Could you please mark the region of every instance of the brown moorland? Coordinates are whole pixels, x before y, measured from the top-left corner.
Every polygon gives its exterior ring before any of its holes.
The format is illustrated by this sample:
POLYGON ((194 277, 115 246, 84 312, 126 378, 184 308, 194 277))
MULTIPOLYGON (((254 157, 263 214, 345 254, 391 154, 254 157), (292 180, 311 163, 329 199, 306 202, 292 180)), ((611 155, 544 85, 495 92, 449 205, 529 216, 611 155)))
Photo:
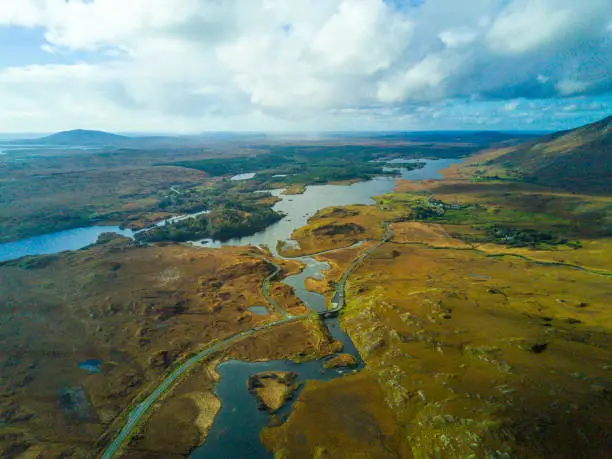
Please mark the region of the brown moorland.
MULTIPOLYGON (((3 423, 0 429, 0 449, 15 457, 31 448, 45 454, 87 454, 98 439, 139 394, 146 393, 159 382, 159 378, 179 361, 215 340, 281 317, 275 313, 262 317, 247 310, 251 305, 267 305, 261 291, 263 280, 272 272, 272 266, 243 248, 201 249, 177 245, 138 247, 124 237, 110 237, 107 242, 78 251, 48 256, 25 258, 0 265, 1 340, 3 345, 0 361, 2 372, 0 412, 3 423), (99 373, 90 366, 99 360, 99 373), (82 370, 77 364, 93 360, 82 370)), ((315 335, 321 330, 311 325, 291 324, 292 333, 269 340, 263 336, 249 345, 257 352, 261 343, 269 354, 282 342, 286 352, 308 356, 308 342, 319 343, 330 341, 315 335)))

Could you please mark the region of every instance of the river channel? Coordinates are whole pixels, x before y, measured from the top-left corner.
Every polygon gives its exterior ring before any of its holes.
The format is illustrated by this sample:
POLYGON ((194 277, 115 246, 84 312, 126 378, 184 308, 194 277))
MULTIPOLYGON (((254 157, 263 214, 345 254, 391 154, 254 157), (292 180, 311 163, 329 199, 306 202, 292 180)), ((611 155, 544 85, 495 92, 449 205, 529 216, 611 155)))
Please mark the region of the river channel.
MULTIPOLYGON (((363 368, 363 362, 351 339, 340 327, 338 318, 325 318, 324 322, 332 336, 343 344, 342 352, 354 355, 359 363, 355 369, 324 369, 322 360, 315 360, 298 364, 287 360, 278 360, 263 362, 226 361, 217 367, 220 378, 214 390, 222 405, 204 444, 192 452, 190 458, 197 459, 221 457, 230 459, 237 458, 273 458, 272 454, 264 448, 259 439, 260 430, 270 424, 271 417, 267 412, 258 410, 255 397, 247 391, 247 379, 253 374, 265 371, 290 371, 298 374, 298 382, 303 383, 308 380, 330 380, 363 368)), ((276 245, 279 240, 288 241, 294 229, 301 227, 319 209, 331 206, 355 204, 374 204, 373 196, 388 193, 393 189, 396 179, 385 177, 346 186, 326 185, 308 187, 303 195, 282 196, 279 189, 275 194, 283 199, 275 205, 275 209, 286 213, 287 217, 255 235, 223 242, 206 240, 199 244, 208 247, 220 247, 224 245, 258 245, 265 244, 278 256, 276 245)), ((322 272, 328 268, 328 264, 307 256, 296 258, 305 264, 304 270, 300 273, 286 278, 283 282, 293 287, 296 295, 310 309, 317 312, 327 309, 326 299, 322 295, 307 290, 304 283, 307 278, 324 276, 322 272)), ((401 162, 396 164, 403 179, 423 179, 440 178, 438 171, 452 164, 457 160, 419 160, 426 163, 424 168, 409 171, 401 168, 401 162)), ((282 421, 289 416, 292 405, 292 400, 277 413, 276 422, 282 421)), ((299 392, 293 395, 295 400, 299 392)))
MULTIPOLYGON (((343 353, 350 353, 359 359, 358 367, 351 369, 324 369, 320 359, 298 364, 284 360, 261 362, 225 361, 217 367, 220 378, 214 390, 221 401, 221 408, 204 444, 192 452, 191 457, 197 459, 223 457, 228 459, 237 458, 271 458, 272 454, 264 448, 259 439, 260 430, 270 423, 271 417, 267 412, 258 410, 255 398, 247 391, 247 380, 250 375, 264 371, 291 371, 298 374, 298 380, 301 384, 308 380, 330 380, 363 368, 363 362, 350 338, 340 327, 337 318, 325 318, 324 322, 332 336, 343 344, 343 353)), ((272 191, 282 199, 273 207, 286 215, 282 220, 251 236, 224 241, 207 240, 194 242, 198 246, 216 248, 228 245, 267 245, 276 256, 277 241, 289 241, 293 231, 306 224, 307 220, 320 209, 332 206, 358 204, 374 204, 373 196, 391 192, 398 177, 380 177, 368 181, 345 185, 322 185, 308 186, 303 194, 286 196, 281 195, 282 190, 272 191)), ((0 261, 18 258, 27 255, 46 254, 78 249, 93 243, 102 232, 113 232, 132 238, 133 231, 110 226, 93 226, 54 233, 0 245, 0 261)), ((302 272, 286 278, 283 282, 293 287, 296 295, 311 311, 320 312, 327 308, 326 300, 322 295, 306 290, 304 282, 308 277, 320 277, 329 266, 310 257, 298 257, 306 266, 302 272)), ((389 166, 397 170, 401 178, 414 180, 440 178, 438 171, 456 162, 452 159, 421 160, 425 164, 424 168, 408 171, 399 161, 389 166)), ((289 402, 277 414, 276 420, 288 418, 293 403, 289 402)))

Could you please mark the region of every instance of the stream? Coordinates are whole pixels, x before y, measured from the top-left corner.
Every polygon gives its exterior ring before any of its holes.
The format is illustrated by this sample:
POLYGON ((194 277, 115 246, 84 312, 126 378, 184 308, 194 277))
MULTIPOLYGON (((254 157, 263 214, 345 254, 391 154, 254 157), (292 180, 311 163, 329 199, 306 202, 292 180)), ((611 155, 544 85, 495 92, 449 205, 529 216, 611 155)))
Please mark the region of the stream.
MULTIPOLYGON (((282 422, 288 418, 293 402, 297 399, 299 392, 277 412, 274 418, 265 411, 258 410, 256 398, 247 391, 247 381, 250 375, 266 371, 290 371, 298 374, 297 382, 303 383, 308 380, 327 381, 361 369, 364 363, 348 334, 343 331, 339 324, 339 318, 322 319, 332 336, 344 344, 341 352, 355 355, 359 363, 355 369, 323 369, 324 360, 314 360, 298 364, 287 360, 275 360, 263 362, 248 362, 232 360, 221 363, 217 368, 220 378, 215 388, 215 393, 221 402, 221 407, 209 432, 205 443, 193 451, 190 457, 196 459, 220 457, 227 458, 272 458, 273 454, 264 448, 259 439, 260 430, 269 425, 273 418, 275 423, 282 422)), ((208 240, 195 244, 210 247, 220 247, 224 245, 257 245, 266 244, 277 257, 276 245, 278 240, 287 241, 294 229, 306 224, 308 218, 322 208, 339 205, 360 204, 374 204, 372 196, 390 192, 394 186, 396 178, 381 178, 346 186, 324 185, 307 187, 305 194, 288 196, 274 206, 275 210, 286 212, 289 216, 255 235, 223 242, 208 240), (296 209, 303 211, 296 215, 296 209)), ((293 287, 296 295, 309 309, 318 312, 327 310, 327 301, 323 295, 306 290, 304 282, 308 277, 320 278, 329 265, 307 256, 297 257, 305 266, 302 272, 288 277, 282 282, 293 287)), ((447 167, 457 160, 420 160, 426 163, 424 168, 411 171, 400 169, 403 179, 439 178, 438 170, 447 167)), ((274 193, 279 197, 282 189, 274 193)))
MULTIPOLYGON (((264 371, 291 371, 298 374, 298 382, 303 383, 307 380, 330 380, 363 368, 363 362, 350 338, 339 326, 339 318, 324 318, 325 324, 332 336, 344 344, 342 352, 354 355, 359 361, 357 368, 324 369, 320 359, 298 364, 287 360, 278 360, 263 362, 247 362, 232 360, 224 362, 217 367, 220 378, 214 390, 221 401, 221 408, 214 421, 205 443, 192 452, 191 458, 271 458, 272 454, 264 448, 259 439, 261 429, 270 424, 271 416, 267 412, 258 410, 255 397, 247 391, 247 380, 250 375, 264 371)), ((287 216, 262 231, 250 236, 224 241, 206 240, 193 242, 194 245, 213 248, 229 245, 267 245, 275 256, 279 256, 276 249, 277 241, 289 241, 294 230, 306 224, 308 219, 320 209, 332 206, 376 203, 371 197, 393 191, 397 177, 381 177, 348 185, 318 185, 308 186, 303 194, 285 196, 281 195, 282 190, 273 190, 273 194, 282 199, 273 206, 275 210, 282 212, 287 216)), ((133 238, 133 231, 111 226, 93 226, 86 228, 77 228, 0 245, 0 262, 28 255, 47 254, 79 249, 95 242, 101 233, 112 232, 133 238)), ((284 283, 293 287, 296 295, 312 311, 319 312, 327 309, 327 301, 323 295, 306 290, 304 282, 308 277, 320 278, 328 265, 311 257, 297 257, 305 266, 304 270, 283 280, 284 283)), ((415 180, 441 178, 437 171, 459 161, 455 159, 443 159, 433 160, 419 159, 426 167, 410 171, 401 167, 402 162, 394 161, 393 169, 397 168, 401 178, 415 180)), ((289 416, 293 401, 289 401, 276 415, 276 420, 284 420, 289 416)), ((191 217, 181 216, 174 220, 191 217)), ((294 396, 294 401, 297 397, 299 390, 294 396)))

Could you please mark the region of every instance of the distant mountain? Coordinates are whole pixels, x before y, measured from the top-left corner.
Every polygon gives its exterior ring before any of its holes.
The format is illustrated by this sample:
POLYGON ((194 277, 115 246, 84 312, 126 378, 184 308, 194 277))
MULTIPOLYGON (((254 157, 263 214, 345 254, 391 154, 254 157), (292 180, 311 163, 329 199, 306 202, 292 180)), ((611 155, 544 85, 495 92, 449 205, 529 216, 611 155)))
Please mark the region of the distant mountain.
POLYGON ((102 131, 76 129, 74 130, 64 131, 40 138, 28 140, 28 143, 47 145, 86 146, 114 146, 123 145, 128 143, 133 139, 130 137, 114 134, 102 131))
POLYGON ((558 132, 518 146, 500 151, 501 154, 494 154, 481 164, 488 176, 501 170, 505 175, 545 185, 560 187, 578 191, 612 192, 612 116, 573 130, 558 132))

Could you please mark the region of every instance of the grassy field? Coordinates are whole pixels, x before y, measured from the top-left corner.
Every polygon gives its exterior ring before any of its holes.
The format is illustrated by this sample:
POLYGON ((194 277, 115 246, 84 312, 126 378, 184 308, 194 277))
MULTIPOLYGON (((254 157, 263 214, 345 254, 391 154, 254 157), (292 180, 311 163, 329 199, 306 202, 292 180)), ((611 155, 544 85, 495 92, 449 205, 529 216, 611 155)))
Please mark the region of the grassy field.
MULTIPOLYGON (((382 233, 382 221, 389 221, 394 237, 365 260, 347 280, 347 308, 340 319, 368 366, 361 373, 330 382, 307 385, 286 424, 262 431, 262 440, 279 458, 299 455, 318 457, 350 455, 357 451, 369 457, 607 457, 611 453, 607 433, 611 428, 610 369, 612 337, 611 276, 610 198, 599 195, 574 194, 524 183, 476 182, 469 180, 401 182, 395 193, 376 198, 378 206, 355 212, 356 206, 323 210, 293 235, 308 249, 318 228, 341 228, 350 220, 360 219, 363 239, 382 233), (569 241, 555 244, 545 239, 517 246, 487 231, 500 226, 539 233, 550 232, 569 241), (334 435, 317 427, 323 423, 320 416, 334 420, 334 435), (356 420, 368 419, 367 426, 362 424, 357 434, 356 420)), ((332 265, 325 278, 307 282, 310 289, 326 294, 348 258, 340 251, 316 256, 332 265)), ((320 247, 338 247, 353 242, 354 234, 329 233, 318 235, 320 247)))
MULTIPOLYGON (((272 268, 268 263, 246 252, 244 248, 202 249, 173 245, 162 247, 136 247, 124 238, 114 237, 106 243, 59 255, 26 258, 0 264, 0 319, 3 324, 0 335, 3 346, 0 361, 3 376, 0 385, 0 450, 9 457, 35 453, 44 457, 91 457, 99 438, 140 393, 148 393, 158 382, 159 377, 183 359, 214 341, 281 317, 275 312, 263 317, 248 311, 249 306, 267 304, 260 287, 272 268), (92 359, 100 362, 99 372, 91 373, 78 367, 79 363, 92 359)), ((170 458, 198 445, 202 438, 198 426, 214 406, 211 375, 203 370, 185 394, 181 388, 170 402, 137 439, 134 449, 165 450, 170 458), (157 437, 162 425, 166 434, 157 437)), ((335 349, 326 339, 318 325, 307 321, 264 333, 256 339, 246 340, 227 350, 229 356, 242 359, 289 358, 324 355, 335 349)), ((277 260, 284 272, 291 273, 300 268, 296 263, 277 260)), ((286 293, 281 302, 295 312, 302 310, 286 293)))

